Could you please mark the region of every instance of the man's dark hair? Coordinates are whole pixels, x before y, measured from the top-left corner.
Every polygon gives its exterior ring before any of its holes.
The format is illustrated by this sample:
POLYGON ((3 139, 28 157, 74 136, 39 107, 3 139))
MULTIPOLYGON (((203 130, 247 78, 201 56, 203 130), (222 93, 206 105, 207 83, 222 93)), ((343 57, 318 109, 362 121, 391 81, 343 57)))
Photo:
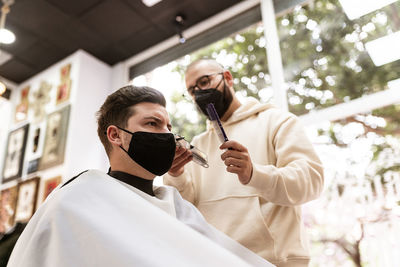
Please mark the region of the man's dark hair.
POLYGON ((97 132, 100 139, 105 148, 107 154, 109 155, 112 147, 108 140, 106 132, 108 127, 112 125, 118 126, 122 128, 126 127, 128 119, 135 113, 133 106, 143 102, 148 102, 158 104, 166 107, 166 101, 162 93, 155 89, 146 86, 138 87, 129 85, 121 88, 107 97, 107 98, 99 110, 96 114, 97 118, 98 126, 97 132))

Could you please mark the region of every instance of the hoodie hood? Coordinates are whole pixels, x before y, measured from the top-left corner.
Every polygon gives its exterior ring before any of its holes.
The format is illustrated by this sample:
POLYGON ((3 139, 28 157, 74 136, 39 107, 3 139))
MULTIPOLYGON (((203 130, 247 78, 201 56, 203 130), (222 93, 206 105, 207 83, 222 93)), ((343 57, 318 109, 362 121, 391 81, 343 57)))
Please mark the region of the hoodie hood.
MULTIPOLYGON (((272 104, 264 104, 259 102, 259 101, 252 97, 247 97, 244 102, 242 102, 240 107, 236 110, 235 110, 231 116, 227 121, 223 122, 221 121, 223 126, 234 124, 251 116, 258 113, 274 107, 274 105, 272 104)), ((213 127, 211 123, 210 120, 207 120, 207 131, 214 128, 213 127)))

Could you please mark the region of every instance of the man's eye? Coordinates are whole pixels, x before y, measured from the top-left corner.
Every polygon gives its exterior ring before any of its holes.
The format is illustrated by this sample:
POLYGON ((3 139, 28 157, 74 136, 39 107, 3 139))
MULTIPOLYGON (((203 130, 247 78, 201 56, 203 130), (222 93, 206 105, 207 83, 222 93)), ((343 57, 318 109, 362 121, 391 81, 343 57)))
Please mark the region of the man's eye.
POLYGON ((146 123, 151 126, 157 126, 157 123, 153 121, 146 123))
POLYGON ((208 86, 209 82, 208 78, 203 78, 198 81, 198 86, 204 88, 202 87, 208 86))

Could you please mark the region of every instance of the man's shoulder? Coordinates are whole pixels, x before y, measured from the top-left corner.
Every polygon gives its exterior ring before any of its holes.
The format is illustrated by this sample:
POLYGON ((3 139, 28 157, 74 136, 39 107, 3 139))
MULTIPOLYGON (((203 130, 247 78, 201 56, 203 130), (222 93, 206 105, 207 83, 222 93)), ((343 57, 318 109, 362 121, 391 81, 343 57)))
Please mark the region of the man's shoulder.
POLYGON ((276 121, 279 122, 285 121, 291 119, 297 119, 298 117, 294 114, 290 112, 280 108, 273 106, 269 108, 260 112, 258 115, 260 117, 267 118, 270 120, 276 121))
POLYGON ((83 174, 89 171, 90 170, 86 170, 84 171, 83 171, 77 175, 76 175, 65 182, 61 187, 61 188, 67 185, 83 174))

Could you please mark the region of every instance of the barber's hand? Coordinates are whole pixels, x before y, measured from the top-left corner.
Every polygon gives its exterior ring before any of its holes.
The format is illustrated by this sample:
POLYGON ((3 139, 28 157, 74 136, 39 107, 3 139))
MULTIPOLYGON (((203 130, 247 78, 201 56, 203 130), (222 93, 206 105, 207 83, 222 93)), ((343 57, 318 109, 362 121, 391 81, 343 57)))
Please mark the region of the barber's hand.
POLYGON ((183 173, 184 169, 184 165, 191 161, 193 157, 191 151, 185 148, 178 146, 177 145, 174 160, 170 169, 168 172, 170 175, 175 177, 180 175, 183 173))
POLYGON ((249 183, 252 175, 253 168, 250 156, 246 147, 235 141, 229 140, 221 145, 219 149, 228 149, 221 155, 221 159, 223 160, 225 165, 227 166, 226 171, 237 174, 240 182, 243 184, 249 183))

